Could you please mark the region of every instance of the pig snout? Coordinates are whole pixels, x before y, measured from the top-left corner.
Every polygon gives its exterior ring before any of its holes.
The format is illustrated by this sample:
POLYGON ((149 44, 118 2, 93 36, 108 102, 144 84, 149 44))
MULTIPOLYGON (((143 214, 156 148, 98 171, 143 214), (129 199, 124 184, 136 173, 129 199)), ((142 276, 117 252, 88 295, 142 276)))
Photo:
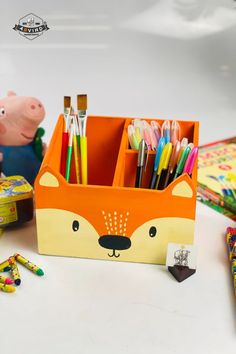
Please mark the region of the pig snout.
POLYGON ((45 115, 45 111, 43 106, 41 102, 38 100, 34 98, 27 98, 25 104, 25 116, 30 119, 32 119, 39 124, 43 119, 45 115))

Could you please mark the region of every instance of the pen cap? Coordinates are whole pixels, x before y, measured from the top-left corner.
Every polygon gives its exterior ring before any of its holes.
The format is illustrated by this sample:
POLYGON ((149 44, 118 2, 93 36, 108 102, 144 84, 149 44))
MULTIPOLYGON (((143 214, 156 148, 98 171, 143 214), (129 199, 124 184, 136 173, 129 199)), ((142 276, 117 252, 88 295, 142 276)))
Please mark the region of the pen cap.
POLYGON ((169 161, 172 151, 172 143, 167 143, 164 147, 163 151, 161 155, 160 161, 157 174, 160 175, 161 171, 168 168, 169 161))
POLYGON ((170 159, 169 163, 169 167, 170 173, 173 173, 174 170, 176 165, 177 165, 178 158, 180 150, 180 142, 181 141, 177 140, 174 145, 170 159))
POLYGON ((154 171, 157 171, 158 166, 159 166, 161 155, 165 145, 165 138, 163 137, 161 137, 158 144, 155 157, 154 164, 154 171))
POLYGON ((161 137, 161 127, 159 123, 155 121, 151 121, 150 126, 151 124, 151 129, 152 129, 156 137, 157 143, 158 143, 161 137))
POLYGON ((137 141, 135 133, 135 129, 133 125, 131 123, 128 127, 128 138, 130 145, 132 149, 138 149, 139 147, 139 143, 137 141))
POLYGON ((188 146, 187 146, 182 153, 181 157, 178 163, 176 172, 177 174, 181 174, 183 172, 186 161, 191 150, 192 149, 188 146))
POLYGON ((170 141, 170 122, 171 121, 167 120, 162 124, 161 130, 161 134, 164 138, 165 137, 166 144, 167 143, 171 142, 170 141))
POLYGON ((173 120, 171 124, 171 130, 170 134, 171 138, 171 143, 174 145, 177 140, 179 141, 180 140, 181 130, 179 123, 175 120, 173 120))
POLYGON ((183 172, 188 174, 191 175, 193 170, 194 165, 197 158, 198 152, 198 148, 196 147, 194 147, 190 152, 187 158, 184 168, 183 172))
POLYGON ((146 158, 147 158, 147 152, 148 148, 146 143, 144 139, 142 139, 139 145, 138 156, 137 166, 144 166, 146 158))

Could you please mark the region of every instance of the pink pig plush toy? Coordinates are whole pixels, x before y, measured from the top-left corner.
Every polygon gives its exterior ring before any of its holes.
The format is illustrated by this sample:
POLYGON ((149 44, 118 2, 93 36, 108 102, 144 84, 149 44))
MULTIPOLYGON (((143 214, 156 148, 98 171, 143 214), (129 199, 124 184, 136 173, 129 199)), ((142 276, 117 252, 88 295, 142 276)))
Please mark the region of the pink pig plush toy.
POLYGON ((38 127, 44 118, 45 112, 43 105, 37 98, 18 96, 13 92, 9 90, 7 97, 0 99, 0 160, 2 156, 2 171, 6 176, 19 175, 24 176, 29 183, 33 184, 35 178, 40 167, 43 155, 43 147, 41 138, 44 134, 44 130, 38 127))

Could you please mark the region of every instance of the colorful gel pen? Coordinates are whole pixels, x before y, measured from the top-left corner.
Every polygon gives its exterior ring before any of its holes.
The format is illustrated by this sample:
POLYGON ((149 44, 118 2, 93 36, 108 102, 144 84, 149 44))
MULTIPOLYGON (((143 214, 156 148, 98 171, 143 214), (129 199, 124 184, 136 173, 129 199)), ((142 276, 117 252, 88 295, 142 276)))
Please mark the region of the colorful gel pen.
POLYGON ((171 142, 174 146, 176 142, 176 141, 180 141, 181 135, 181 129, 179 124, 178 121, 174 120, 173 120, 171 124, 171 133, 170 131, 171 142))
POLYGON ((143 138, 145 141, 147 145, 148 149, 148 150, 152 150, 152 143, 150 135, 149 130, 146 126, 144 126, 143 133, 143 138))
POLYGON ((194 147, 190 152, 187 158, 183 171, 183 173, 187 173, 190 177, 192 174, 192 173, 196 159, 197 159, 198 152, 198 148, 196 147, 194 147))
POLYGON ((172 143, 167 143, 164 148, 161 156, 159 165, 157 173, 158 177, 157 180, 156 189, 162 190, 163 189, 164 189, 165 182, 168 170, 169 161, 171 156, 173 146, 172 143))
POLYGON ((128 127, 128 137, 129 143, 131 147, 131 149, 135 149, 138 150, 139 146, 139 145, 138 141, 136 137, 135 130, 134 126, 131 123, 128 127))
POLYGON ((161 127, 159 123, 155 121, 151 121, 150 126, 151 124, 151 129, 152 129, 156 137, 157 143, 158 143, 161 137, 161 127))
POLYGON ((165 145, 165 138, 163 137, 161 137, 158 144, 155 157, 153 171, 152 177, 151 179, 149 188, 151 189, 155 189, 157 181, 157 171, 160 161, 161 155, 165 145))
POLYGON ((178 163, 177 162, 177 167, 175 172, 174 179, 175 179, 183 173, 181 172, 183 172, 186 161, 191 150, 191 149, 188 145, 184 150, 178 163))
POLYGON ((171 121, 167 120, 162 124, 161 131, 161 133, 164 138, 165 136, 165 140, 166 144, 170 142, 170 122, 171 121))
POLYGON ((181 141, 180 146, 180 150, 178 158, 178 162, 176 163, 179 163, 181 157, 184 150, 188 145, 188 139, 184 137, 181 141))
POLYGON ((142 139, 139 145, 138 157, 137 164, 136 178, 135 185, 136 188, 140 188, 142 185, 142 183, 143 171, 146 166, 147 163, 148 149, 147 145, 144 139, 142 139))
POLYGON ((177 140, 174 145, 173 148, 171 156, 169 162, 168 170, 164 186, 164 188, 173 181, 174 176, 176 168, 177 168, 177 164, 180 148, 180 141, 177 140))

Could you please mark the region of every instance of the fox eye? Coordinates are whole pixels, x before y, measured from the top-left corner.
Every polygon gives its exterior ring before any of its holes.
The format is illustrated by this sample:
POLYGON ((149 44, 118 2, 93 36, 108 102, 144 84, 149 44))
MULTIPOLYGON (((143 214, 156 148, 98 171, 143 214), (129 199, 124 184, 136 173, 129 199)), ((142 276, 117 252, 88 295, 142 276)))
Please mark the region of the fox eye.
POLYGON ((4 107, 0 107, 0 116, 4 115, 5 113, 5 108, 4 107))
POLYGON ((79 222, 76 220, 74 220, 72 224, 72 227, 73 231, 78 231, 79 229, 79 222))
POLYGON ((157 230, 155 226, 151 226, 153 227, 150 227, 149 232, 149 236, 151 237, 155 237, 157 233, 157 230))

